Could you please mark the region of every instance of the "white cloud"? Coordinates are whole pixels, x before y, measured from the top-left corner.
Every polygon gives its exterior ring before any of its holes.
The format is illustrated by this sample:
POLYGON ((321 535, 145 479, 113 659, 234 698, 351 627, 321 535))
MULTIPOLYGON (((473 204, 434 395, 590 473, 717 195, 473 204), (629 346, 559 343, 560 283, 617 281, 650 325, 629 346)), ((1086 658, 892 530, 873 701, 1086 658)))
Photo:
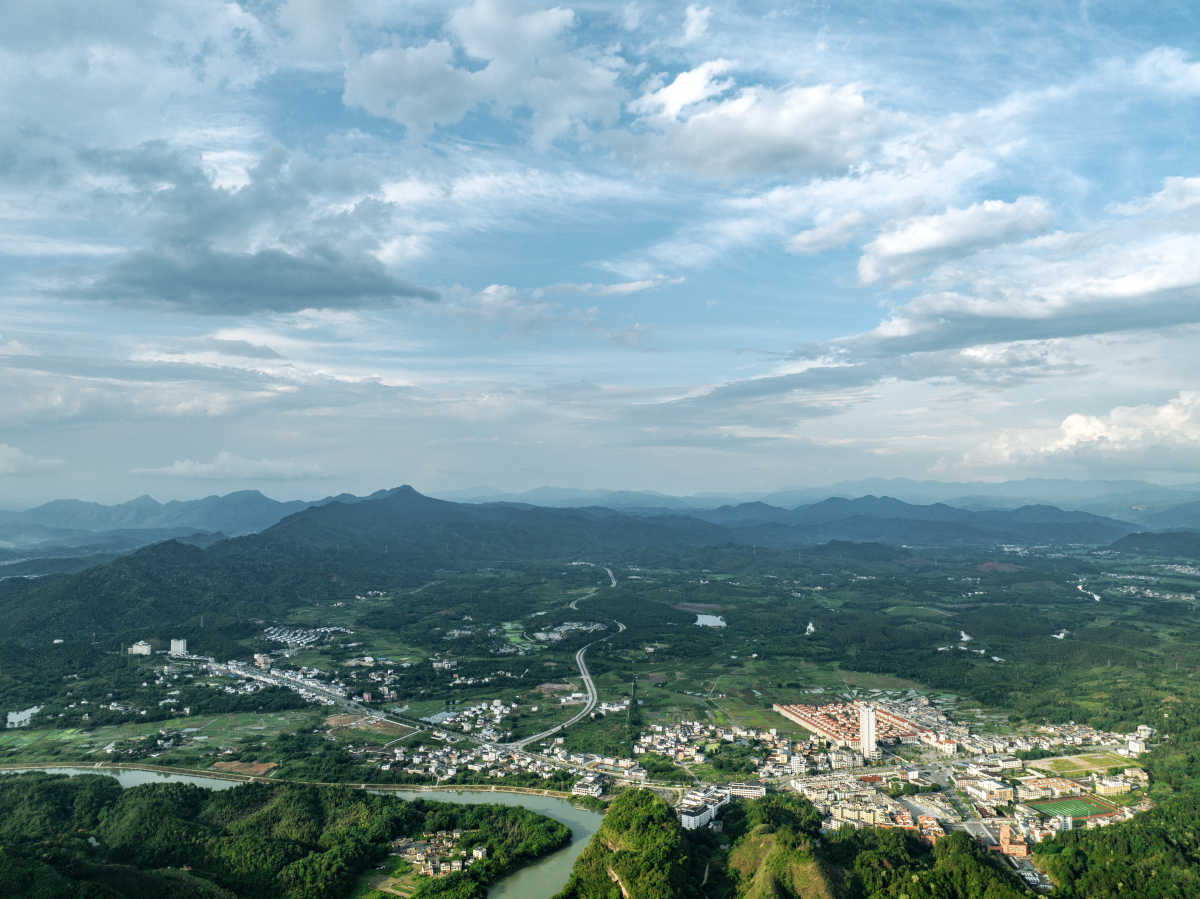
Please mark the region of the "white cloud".
POLYGON ((435 307, 455 317, 467 328, 488 330, 500 328, 511 334, 522 336, 531 336, 560 322, 563 318, 555 304, 538 300, 526 301, 515 288, 505 285, 493 284, 481 291, 472 292, 457 288, 448 292, 447 302, 435 307))
POLYGON ((645 133, 609 132, 602 137, 611 144, 618 158, 632 166, 653 171, 683 169, 711 178, 766 174, 804 176, 819 172, 842 172, 866 158, 868 146, 899 125, 903 117, 883 111, 865 99, 859 86, 826 84, 775 89, 759 85, 743 88, 736 96, 717 101, 711 98, 731 87, 727 82, 714 83, 711 76, 725 70, 723 61, 715 61, 678 77, 669 88, 658 89, 636 101, 636 110, 657 110, 642 118, 645 133))
POLYGON ((1187 63, 1181 49, 1170 47, 1159 47, 1144 55, 1127 70, 1136 82, 1143 86, 1160 89, 1171 93, 1190 94, 1200 93, 1200 63, 1187 63))
POLYGON ((974 204, 964 209, 950 208, 941 214, 916 217, 898 222, 866 246, 858 267, 859 283, 869 285, 884 277, 897 282, 934 265, 1044 231, 1053 223, 1054 213, 1042 198, 1022 197, 1012 203, 992 200, 974 204))
POLYGON ((1133 407, 1125 406, 1113 408, 1107 415, 1095 416, 1076 414, 1066 417, 1061 426, 1061 437, 1049 445, 1048 451, 1052 452, 1070 449, 1086 444, 1103 445, 1119 450, 1141 444, 1175 441, 1200 445, 1200 392, 1182 390, 1179 395, 1162 406, 1144 405, 1133 407))
POLYGON ((665 285, 677 285, 685 282, 685 278, 681 277, 670 279, 660 275, 653 278, 613 284, 573 283, 562 283, 550 285, 535 292, 535 296, 542 292, 562 296, 623 296, 665 285))
POLYGON ((63 460, 51 459, 39 460, 16 447, 5 444, 0 444, 0 475, 29 475, 52 471, 62 468, 64 464, 63 460))
POLYGON ((1057 429, 1013 429, 997 435, 988 443, 965 454, 964 461, 968 466, 1006 465, 1036 461, 1048 461, 1063 457, 1120 458, 1155 456, 1160 460, 1182 451, 1193 463, 1200 455, 1200 391, 1181 391, 1177 397, 1162 405, 1118 406, 1103 415, 1072 414, 1066 417, 1057 429))
POLYGON ((175 462, 170 466, 154 469, 133 469, 132 474, 147 477, 204 480, 297 480, 326 478, 332 476, 320 467, 267 459, 257 460, 247 459, 227 451, 220 451, 211 463, 201 463, 187 459, 175 462))
POLYGON ((618 330, 610 330, 604 334, 605 339, 616 345, 628 348, 635 348, 652 336, 656 329, 654 325, 645 325, 638 323, 627 328, 618 330))
POLYGON ((634 31, 638 29, 642 22, 643 9, 640 4, 633 2, 627 2, 623 4, 621 18, 621 27, 627 31, 634 31))
MULTIPOLYGON (((651 90, 627 104, 627 108, 634 113, 655 116, 677 117, 684 108, 722 94, 734 86, 734 79, 716 82, 713 77, 728 71, 733 65, 722 58, 702 64, 696 68, 679 74, 671 84, 651 90)), ((651 82, 652 87, 659 82, 651 82)))
POLYGON ((832 218, 828 213, 818 219, 816 226, 794 236, 786 242, 785 247, 790 252, 804 255, 820 253, 825 250, 845 245, 858 227, 863 223, 865 216, 860 212, 856 211, 832 218))
POLYGON ((683 38, 684 43, 691 43, 704 35, 707 31, 709 21, 712 15, 711 7, 701 8, 695 5, 689 5, 686 10, 683 38))
POLYGON ((504 0, 480 0, 454 11, 446 24, 450 40, 431 40, 422 46, 409 46, 395 40, 352 61, 346 71, 345 103, 403 123, 417 139, 425 137, 435 126, 457 122, 475 106, 493 104, 499 112, 522 108, 531 111, 533 142, 542 147, 584 121, 612 121, 618 114, 625 92, 616 82, 625 61, 601 47, 571 49, 564 39, 575 23, 575 13, 565 8, 532 9, 504 0), (456 50, 475 60, 487 61, 483 68, 457 66, 456 50))
POLYGON ((279 9, 279 23, 291 32, 292 37, 301 53, 318 58, 335 58, 339 42, 342 36, 346 15, 350 6, 350 0, 287 0, 279 9))
POLYGON ((1176 177, 1165 177, 1162 190, 1148 197, 1139 198, 1130 202, 1109 204, 1108 210, 1115 214, 1128 216, 1157 214, 1167 215, 1191 209, 1200 204, 1200 177, 1176 177))
POLYGON ((34 356, 39 355, 36 351, 26 346, 19 341, 14 339, 0 345, 0 356, 34 356))

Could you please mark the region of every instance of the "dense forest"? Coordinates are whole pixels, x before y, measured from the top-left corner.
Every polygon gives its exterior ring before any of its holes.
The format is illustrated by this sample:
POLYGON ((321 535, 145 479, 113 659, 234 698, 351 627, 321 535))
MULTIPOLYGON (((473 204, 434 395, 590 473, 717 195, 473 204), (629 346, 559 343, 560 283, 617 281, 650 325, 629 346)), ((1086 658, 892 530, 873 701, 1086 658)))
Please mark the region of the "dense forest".
POLYGON ((771 794, 760 800, 736 802, 723 811, 724 831, 719 838, 707 830, 684 831, 664 801, 645 789, 626 792, 613 801, 604 824, 576 862, 569 882, 557 899, 672 899, 702 895, 718 899, 937 899, 1018 899, 1025 891, 1013 874, 985 855, 972 838, 962 833, 943 838, 931 849, 907 831, 847 828, 821 837, 821 816, 805 798, 790 794, 771 794))
POLYGON ((1126 823, 1097 830, 1072 830, 1034 847, 1036 863, 1050 874, 1058 886, 1058 895, 1072 899, 1106 899, 1133 896, 1151 899, 1183 899, 1200 895, 1200 705, 1177 703, 1164 704, 1163 723, 1166 739, 1149 754, 1146 767, 1155 784, 1154 794, 1161 799, 1158 806, 1126 823))
POLYGON ((561 823, 519 807, 408 801, 346 788, 253 784, 215 791, 184 783, 149 784, 125 790, 110 776, 0 775, 0 895, 48 899, 83 897, 99 899, 167 899, 214 896, 247 899, 324 899, 344 895, 362 872, 387 856, 392 839, 441 830, 476 830, 461 845, 487 845, 488 858, 446 879, 429 883, 428 895, 450 895, 481 899, 493 878, 569 842, 571 830, 561 823))

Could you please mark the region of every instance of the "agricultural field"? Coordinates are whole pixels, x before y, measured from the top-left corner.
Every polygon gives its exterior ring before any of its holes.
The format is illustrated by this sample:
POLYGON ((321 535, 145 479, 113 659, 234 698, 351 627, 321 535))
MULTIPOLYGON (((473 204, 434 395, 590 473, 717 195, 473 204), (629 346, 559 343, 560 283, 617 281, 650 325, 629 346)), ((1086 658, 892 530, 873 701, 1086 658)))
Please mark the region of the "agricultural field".
MULTIPOLYGON (((586 718, 564 734, 568 750, 627 756, 646 727, 695 720, 806 737, 806 731, 771 711, 773 703, 821 703, 836 699, 901 699, 923 695, 950 717, 999 733, 1074 720, 1110 731, 1162 719, 1164 701, 1195 696, 1200 644, 1192 610, 1200 579, 1140 559, 1095 557, 1083 549, 1042 554, 985 550, 940 551, 935 561, 909 550, 846 543, 823 557, 818 548, 796 556, 735 546, 708 548, 661 564, 612 565, 615 588, 601 567, 546 563, 438 573, 379 591, 347 582, 341 595, 297 604, 284 615, 230 625, 225 658, 270 651, 277 669, 317 668, 358 696, 371 692, 370 707, 416 721, 498 700, 517 707, 499 725, 515 739, 542 732, 572 717, 579 706, 561 704, 556 689, 583 689, 574 654, 583 647, 602 704, 637 696, 633 709, 586 718), (340 628, 293 650, 265 638, 271 627, 299 629, 340 628)), ((145 690, 157 707, 186 676, 162 674, 159 688, 143 683, 162 661, 138 662, 97 647, 96 678, 72 680, 78 668, 28 667, 46 673, 37 687, 26 686, 16 708, 47 706, 32 727, 0 734, 0 755, 13 760, 95 759, 110 743, 137 740, 162 730, 188 732, 177 744, 153 753, 163 764, 209 765, 212 750, 266 745, 282 731, 313 734, 332 710, 315 708, 205 716, 84 726, 70 704, 83 695, 104 703, 124 689, 145 690)), ((1130 765, 1128 758, 1090 755, 1030 762, 1042 770, 1071 775, 1130 765)), ((383 744, 402 735, 372 734, 338 729, 334 744, 383 744)), ((173 635, 165 630, 138 636, 161 641, 173 635)))
POLYGON ((196 716, 152 722, 137 722, 91 729, 10 729, 0 732, 0 764, 15 764, 23 762, 89 763, 118 761, 130 757, 128 750, 136 750, 133 760, 179 767, 209 767, 216 753, 318 724, 321 719, 311 711, 299 710, 279 713, 241 713, 204 717, 196 716), (171 741, 171 748, 159 747, 158 740, 171 741))

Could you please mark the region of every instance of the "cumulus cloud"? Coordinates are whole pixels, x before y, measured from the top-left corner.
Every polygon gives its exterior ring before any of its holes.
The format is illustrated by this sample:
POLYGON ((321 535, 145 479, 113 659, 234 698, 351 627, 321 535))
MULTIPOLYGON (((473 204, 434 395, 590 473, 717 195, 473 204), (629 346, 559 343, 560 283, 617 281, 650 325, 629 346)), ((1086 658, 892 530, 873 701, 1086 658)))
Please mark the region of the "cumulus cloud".
POLYGON ((619 159, 636 168, 654 171, 684 169, 712 178, 767 174, 799 176, 841 172, 867 157, 868 147, 901 122, 903 117, 883 111, 865 99, 859 86, 828 84, 774 88, 759 85, 742 88, 734 97, 715 99, 733 86, 729 81, 713 82, 713 76, 727 69, 723 61, 713 61, 680 76, 666 88, 653 84, 653 89, 635 101, 634 111, 643 111, 641 133, 609 132, 604 135, 619 159))
POLYGON ((476 106, 494 104, 497 110, 529 109, 535 143, 543 146, 584 121, 611 121, 617 116, 625 93, 616 81, 625 61, 598 47, 571 48, 565 39, 575 24, 575 13, 565 8, 538 9, 506 0, 478 0, 453 12, 446 24, 447 39, 432 39, 417 47, 396 39, 353 60, 346 70, 344 103, 404 124, 414 138, 423 139, 435 126, 455 123, 476 106), (458 54, 487 63, 482 67, 458 64, 458 54))
POLYGON ((0 475, 10 475, 14 476, 38 474, 61 469, 64 464, 63 460, 53 459, 40 460, 16 447, 5 444, 0 444, 0 475))
POLYGON ((389 306, 410 299, 437 300, 437 293, 398 277, 378 259, 379 236, 393 221, 388 205, 374 196, 379 181, 315 162, 276 146, 259 155, 244 171, 246 183, 234 190, 221 186, 220 175, 206 162, 156 141, 133 149, 107 152, 91 151, 84 155, 92 176, 109 184, 98 200, 110 215, 135 214, 146 234, 146 245, 127 251, 97 271, 75 267, 50 274, 49 292, 74 299, 97 300, 137 307, 156 307, 199 314, 238 315, 291 312, 312 308, 345 309, 389 306))
POLYGON ((940 263, 1044 231, 1052 225, 1055 215, 1043 199, 1023 196, 1012 203, 992 200, 974 204, 964 209, 950 208, 941 214, 915 217, 898 222, 864 247, 858 270, 860 284, 869 285, 883 278, 900 281, 940 263))
POLYGON ((1178 396, 1162 405, 1119 406, 1102 415, 1073 414, 1066 417, 1057 429, 1013 429, 997 435, 988 443, 965 454, 964 461, 968 466, 1004 465, 1069 458, 1101 459, 1105 457, 1130 463, 1148 456, 1156 458, 1161 465, 1173 456, 1192 465, 1200 456, 1200 391, 1181 391, 1178 396))
POLYGON ((286 0, 279 9, 279 23, 289 31, 299 50, 305 55, 320 58, 331 58, 335 56, 342 34, 346 15, 350 6, 350 0, 286 0))
POLYGON ((257 460, 247 459, 227 451, 220 451, 211 463, 195 462, 189 459, 181 460, 163 468, 151 469, 134 469, 132 473, 139 476, 160 478, 206 480, 278 480, 283 481, 327 478, 333 476, 320 467, 267 459, 257 460))

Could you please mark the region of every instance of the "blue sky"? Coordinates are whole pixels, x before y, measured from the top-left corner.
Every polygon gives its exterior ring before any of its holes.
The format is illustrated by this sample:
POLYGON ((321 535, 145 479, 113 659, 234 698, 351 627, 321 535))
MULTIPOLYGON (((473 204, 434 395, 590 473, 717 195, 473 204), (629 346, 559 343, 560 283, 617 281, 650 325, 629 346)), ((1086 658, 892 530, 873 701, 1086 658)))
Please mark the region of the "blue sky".
POLYGON ((913 2, 840 4, 419 2, 330 0, 47 3, 8 8, 0 39, 0 504, 18 506, 68 495, 113 502, 146 492, 165 500, 257 487, 281 499, 410 484, 431 491, 486 485, 516 491, 544 484, 673 492, 763 490, 872 476, 994 481, 1017 477, 1139 477, 1170 484, 1200 478, 1200 208, 1198 15, 1191 4, 913 2))

